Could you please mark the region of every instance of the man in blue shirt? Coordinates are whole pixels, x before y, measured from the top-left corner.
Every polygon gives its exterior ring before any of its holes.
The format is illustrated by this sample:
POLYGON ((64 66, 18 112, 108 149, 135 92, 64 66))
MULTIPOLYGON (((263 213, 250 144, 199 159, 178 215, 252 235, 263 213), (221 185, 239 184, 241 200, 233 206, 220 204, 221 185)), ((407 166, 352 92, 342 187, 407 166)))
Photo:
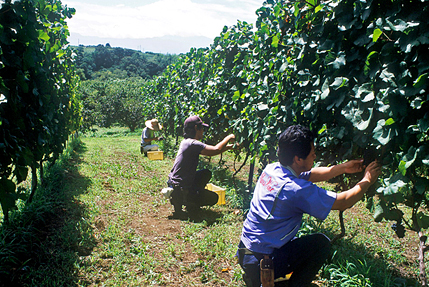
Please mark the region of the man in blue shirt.
POLYGON ((274 278, 282 277, 293 272, 288 286, 308 286, 318 271, 330 254, 330 241, 324 234, 314 234, 295 238, 301 224, 303 214, 306 213, 319 219, 324 220, 331 210, 344 210, 354 205, 377 179, 381 171, 380 166, 374 161, 366 167, 362 180, 349 190, 337 194, 323 189, 315 185, 314 182, 326 181, 336 176, 346 173, 355 173, 363 170, 362 160, 354 160, 330 167, 320 167, 312 168, 316 157, 314 146, 314 135, 308 128, 298 125, 288 127, 280 136, 278 151, 279 162, 267 165, 260 177, 256 185, 249 212, 243 226, 242 234, 238 252, 239 262, 245 273, 243 277, 247 286, 257 287, 261 285, 259 261, 267 254, 273 260, 274 270, 274 278))

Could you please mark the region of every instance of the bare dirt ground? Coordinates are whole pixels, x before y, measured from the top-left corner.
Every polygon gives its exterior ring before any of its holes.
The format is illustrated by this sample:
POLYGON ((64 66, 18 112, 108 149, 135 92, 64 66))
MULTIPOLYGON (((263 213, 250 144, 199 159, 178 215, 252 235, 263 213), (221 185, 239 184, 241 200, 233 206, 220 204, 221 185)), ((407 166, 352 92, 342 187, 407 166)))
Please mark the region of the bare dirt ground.
MULTIPOLYGON (((135 231, 136 236, 142 239, 142 245, 147 245, 146 254, 151 254, 151 261, 155 262, 156 267, 153 271, 162 275, 163 284, 149 284, 152 286, 229 286, 219 282, 214 284, 209 282, 205 283, 201 282, 202 273, 206 271, 195 263, 201 260, 208 260, 196 253, 192 245, 183 232, 183 223, 193 219, 178 219, 172 218, 172 207, 168 204, 159 205, 156 209, 152 208, 152 202, 158 198, 145 195, 135 198, 146 212, 141 214, 135 214, 132 219, 127 222, 127 229, 131 229, 135 231), (164 250, 170 246, 174 246, 169 258, 166 257, 164 250)), ((229 262, 226 257, 224 262, 218 262, 219 269, 216 276, 226 282, 231 282, 233 275, 231 271, 235 262, 229 262)), ((115 213, 108 213, 106 209, 105 215, 98 217, 96 227, 101 233, 109 221, 115 221, 115 213)), ((209 210, 203 210, 200 214, 201 218, 194 218, 195 222, 203 220, 214 222, 218 214, 209 210)), ((133 242, 128 242, 127 246, 129 249, 133 242)), ((109 265, 112 263, 107 260, 104 264, 109 265)), ((103 202, 98 203, 103 207, 103 202)))
MULTIPOLYGON (((152 179, 165 179, 173 163, 172 159, 147 163, 148 159, 139 154, 132 156, 119 151, 110 156, 103 156, 104 148, 99 148, 100 157, 106 157, 111 162, 122 167, 132 167, 133 172, 136 176, 130 180, 112 179, 112 172, 101 168, 92 177, 100 180, 100 192, 108 196, 102 195, 95 203, 99 211, 94 224, 94 233, 98 242, 92 253, 93 258, 92 269, 102 270, 95 281, 93 275, 81 274, 87 282, 92 282, 91 286, 110 285, 111 278, 114 274, 109 273, 113 265, 118 264, 114 257, 105 255, 106 244, 102 238, 111 226, 116 224, 123 234, 130 233, 130 229, 133 233, 124 239, 125 257, 134 252, 146 262, 129 262, 130 272, 134 273, 143 282, 143 286, 243 286, 240 281, 233 283, 234 272, 239 266, 231 254, 214 258, 206 258, 206 254, 195 247, 195 241, 203 240, 208 228, 219 221, 226 214, 235 221, 235 231, 239 232, 242 216, 239 211, 223 206, 204 208, 197 214, 179 219, 172 217, 173 208, 167 200, 163 198, 159 191, 165 186, 165 180, 155 180, 151 185, 152 179), (143 182, 145 191, 128 193, 123 190, 135 188, 133 180, 143 182), (204 220, 204 229, 190 235, 188 231, 184 230, 185 224, 192 230, 192 224, 201 224, 204 220), (144 249, 144 256, 136 249, 137 246, 144 249), (149 277, 148 272, 153 273, 153 280, 149 277)), ((234 248, 238 245, 239 234, 234 233, 230 242, 225 243, 234 248)), ((129 171, 125 170, 123 174, 129 176, 129 171)))

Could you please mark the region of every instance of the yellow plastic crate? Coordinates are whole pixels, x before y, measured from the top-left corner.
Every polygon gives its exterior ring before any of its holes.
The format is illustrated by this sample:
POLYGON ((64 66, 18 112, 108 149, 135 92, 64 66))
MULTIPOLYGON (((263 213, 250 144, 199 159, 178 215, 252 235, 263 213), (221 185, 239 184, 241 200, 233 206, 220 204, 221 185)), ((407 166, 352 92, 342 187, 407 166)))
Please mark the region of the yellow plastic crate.
POLYGON ((147 153, 147 157, 151 160, 163 160, 163 151, 148 151, 147 153))
POLYGON ((206 190, 207 189, 211 191, 216 192, 218 195, 218 200, 217 205, 224 205, 225 203, 225 189, 210 183, 209 182, 206 186, 206 190))

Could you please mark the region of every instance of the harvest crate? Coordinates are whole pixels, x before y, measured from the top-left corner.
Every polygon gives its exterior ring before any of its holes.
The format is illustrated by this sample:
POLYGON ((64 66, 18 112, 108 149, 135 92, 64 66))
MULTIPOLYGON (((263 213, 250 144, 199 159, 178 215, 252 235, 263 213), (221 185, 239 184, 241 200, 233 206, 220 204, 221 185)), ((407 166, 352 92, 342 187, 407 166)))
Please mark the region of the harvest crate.
POLYGON ((217 205, 224 205, 225 203, 225 189, 218 186, 214 185, 210 183, 209 182, 206 186, 206 190, 207 189, 211 191, 216 192, 218 195, 218 200, 217 205))
POLYGON ((148 151, 147 153, 147 157, 151 160, 163 160, 163 151, 148 151))

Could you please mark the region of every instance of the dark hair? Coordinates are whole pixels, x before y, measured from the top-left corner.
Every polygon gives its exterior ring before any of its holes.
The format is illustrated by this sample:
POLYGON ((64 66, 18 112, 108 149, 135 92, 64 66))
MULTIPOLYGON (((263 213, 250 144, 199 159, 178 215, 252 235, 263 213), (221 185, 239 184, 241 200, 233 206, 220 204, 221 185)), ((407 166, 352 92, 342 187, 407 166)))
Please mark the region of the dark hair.
POLYGON ((203 128, 203 125, 201 124, 198 124, 194 125, 188 125, 184 127, 184 138, 195 138, 196 134, 196 132, 195 125, 199 131, 201 129, 203 128))
POLYGON ((291 165, 295 156, 299 158, 305 159, 311 153, 312 143, 314 143, 315 136, 313 132, 308 128, 300 125, 294 125, 287 128, 279 137, 278 149, 277 151, 280 163, 285 166, 291 165))

